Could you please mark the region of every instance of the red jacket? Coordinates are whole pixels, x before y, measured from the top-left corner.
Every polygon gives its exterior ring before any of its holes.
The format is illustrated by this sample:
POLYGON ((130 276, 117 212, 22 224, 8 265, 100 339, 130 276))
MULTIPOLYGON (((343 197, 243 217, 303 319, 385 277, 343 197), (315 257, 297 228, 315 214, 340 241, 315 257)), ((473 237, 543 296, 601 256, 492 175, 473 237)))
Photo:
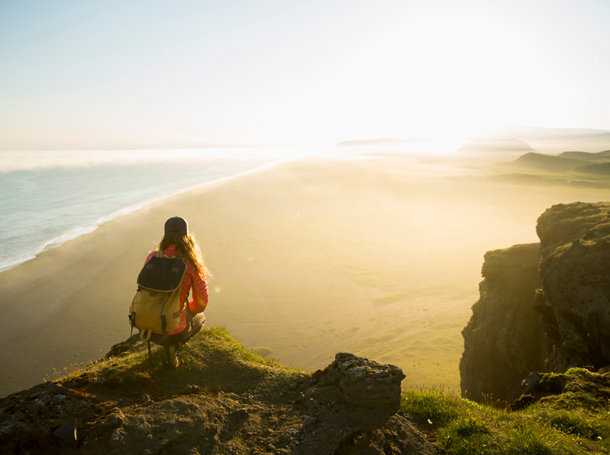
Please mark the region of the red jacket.
MULTIPOLYGON (((208 301, 208 291, 206 279, 204 275, 200 275, 194 265, 187 258, 186 262, 186 271, 182 283, 180 295, 180 301, 185 302, 192 288, 192 295, 193 299, 189 302, 189 307, 192 313, 198 313, 203 312, 207 305, 208 301)), ((182 310, 180 322, 177 328, 169 333, 171 335, 182 332, 186 327, 186 304, 182 310)), ((171 244, 164 251, 164 255, 172 257, 176 255, 176 245, 171 244)), ((146 259, 145 263, 149 261, 151 258, 156 256, 157 251, 152 251, 146 259)))

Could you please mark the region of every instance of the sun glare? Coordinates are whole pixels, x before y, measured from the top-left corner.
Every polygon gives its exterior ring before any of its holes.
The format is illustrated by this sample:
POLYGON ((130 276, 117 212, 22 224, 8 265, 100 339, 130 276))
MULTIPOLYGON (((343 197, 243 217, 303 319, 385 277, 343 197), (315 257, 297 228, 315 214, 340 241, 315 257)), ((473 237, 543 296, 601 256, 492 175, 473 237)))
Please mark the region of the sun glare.
MULTIPOLYGON (((513 124, 538 126, 606 128, 610 121, 610 94, 607 89, 609 40, 603 38, 605 6, 593 2, 580 5, 567 2, 560 9, 540 1, 486 2, 481 0, 372 3, 354 0, 347 6, 341 2, 307 7, 279 1, 272 10, 243 5, 244 14, 238 15, 226 7, 193 6, 189 18, 163 17, 168 29, 161 40, 154 22, 142 22, 137 7, 125 5, 93 12, 82 6, 81 21, 64 22, 42 10, 34 20, 25 20, 29 13, 14 6, 23 19, 20 26, 0 27, 0 42, 17 44, 0 51, 8 71, 3 73, 0 140, 5 148, 79 147, 177 147, 222 144, 329 144, 362 137, 462 136, 513 124), (101 39, 116 16, 121 18, 109 44, 101 39), (39 34, 47 38, 42 42, 32 40, 39 34), (61 35, 51 32, 62 26, 61 35)), ((159 19, 168 12, 156 5, 149 13, 159 19)))

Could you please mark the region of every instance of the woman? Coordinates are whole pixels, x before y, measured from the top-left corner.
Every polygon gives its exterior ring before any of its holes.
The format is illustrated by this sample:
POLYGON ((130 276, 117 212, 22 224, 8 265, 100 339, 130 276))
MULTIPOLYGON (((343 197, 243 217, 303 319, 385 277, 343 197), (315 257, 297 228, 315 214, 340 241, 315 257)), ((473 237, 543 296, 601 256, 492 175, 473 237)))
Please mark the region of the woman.
POLYGON ((182 283, 180 295, 180 301, 185 302, 192 289, 192 300, 183 306, 178 327, 166 334, 158 333, 153 333, 150 340, 168 348, 170 365, 177 367, 179 363, 177 352, 178 346, 184 343, 201 330, 205 321, 204 311, 208 302, 208 291, 204 266, 200 256, 199 246, 193 236, 189 234, 186 220, 179 217, 174 217, 166 220, 164 235, 156 251, 151 252, 146 259, 146 263, 156 255, 158 251, 162 251, 164 255, 169 257, 178 256, 184 257, 186 265, 186 271, 182 283))

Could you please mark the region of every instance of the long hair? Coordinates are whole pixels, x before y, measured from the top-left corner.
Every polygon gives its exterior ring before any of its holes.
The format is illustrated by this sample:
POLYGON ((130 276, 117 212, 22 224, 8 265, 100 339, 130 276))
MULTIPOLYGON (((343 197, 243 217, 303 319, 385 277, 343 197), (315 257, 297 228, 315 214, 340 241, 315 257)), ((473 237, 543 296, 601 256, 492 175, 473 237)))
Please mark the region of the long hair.
POLYGON ((186 256, 191 262, 201 276, 205 277, 210 275, 209 271, 205 265, 201 257, 201 252, 198 243, 195 238, 191 233, 187 233, 185 236, 175 232, 169 232, 171 233, 165 234, 158 247, 158 251, 163 251, 172 244, 176 244, 176 255, 186 256))

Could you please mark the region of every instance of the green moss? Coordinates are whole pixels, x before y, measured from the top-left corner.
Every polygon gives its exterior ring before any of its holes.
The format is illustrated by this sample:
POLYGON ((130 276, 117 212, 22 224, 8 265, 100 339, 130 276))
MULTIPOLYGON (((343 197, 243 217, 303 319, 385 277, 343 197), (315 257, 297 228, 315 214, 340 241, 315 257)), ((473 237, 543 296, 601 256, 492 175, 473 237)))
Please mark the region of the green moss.
POLYGON ((561 390, 556 390, 554 394, 542 398, 539 403, 549 408, 558 409, 584 409, 594 411, 606 409, 610 408, 610 375, 595 373, 582 368, 572 368, 564 374, 547 373, 542 376, 541 383, 552 383, 561 384, 561 390))
POLYGON ((585 368, 575 367, 568 369, 565 373, 565 375, 572 376, 591 376, 592 372, 585 368))

